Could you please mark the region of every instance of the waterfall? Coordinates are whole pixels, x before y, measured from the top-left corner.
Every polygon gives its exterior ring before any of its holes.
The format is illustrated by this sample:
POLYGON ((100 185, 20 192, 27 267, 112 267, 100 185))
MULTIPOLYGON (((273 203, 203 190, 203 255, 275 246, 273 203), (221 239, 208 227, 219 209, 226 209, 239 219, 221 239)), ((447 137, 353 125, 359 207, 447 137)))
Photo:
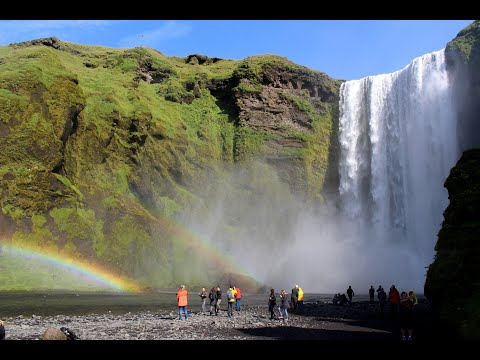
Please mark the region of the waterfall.
POLYGON ((339 136, 341 149, 339 188, 342 212, 363 230, 358 233, 362 240, 370 243, 372 247, 378 246, 399 250, 415 258, 415 269, 411 276, 420 276, 424 282, 425 268, 433 261, 434 247, 443 219, 442 213, 448 204, 448 193, 442 185, 461 154, 456 134, 457 124, 452 85, 447 72, 444 49, 416 58, 402 70, 389 74, 383 74, 345 82, 340 88, 340 105, 339 136))

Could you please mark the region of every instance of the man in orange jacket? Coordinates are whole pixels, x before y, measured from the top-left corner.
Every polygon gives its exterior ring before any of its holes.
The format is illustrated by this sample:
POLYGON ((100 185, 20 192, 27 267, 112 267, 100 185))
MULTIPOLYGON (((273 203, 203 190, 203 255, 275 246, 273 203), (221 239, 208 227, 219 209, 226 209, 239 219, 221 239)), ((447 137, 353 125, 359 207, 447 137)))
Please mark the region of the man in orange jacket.
POLYGON ((179 320, 182 320, 182 312, 184 312, 186 321, 188 318, 187 306, 188 302, 188 292, 185 288, 185 285, 181 285, 181 289, 177 292, 176 296, 179 309, 179 320))
POLYGON ((241 291, 239 287, 234 286, 234 288, 236 291, 235 297, 236 311, 240 311, 241 309, 241 291))

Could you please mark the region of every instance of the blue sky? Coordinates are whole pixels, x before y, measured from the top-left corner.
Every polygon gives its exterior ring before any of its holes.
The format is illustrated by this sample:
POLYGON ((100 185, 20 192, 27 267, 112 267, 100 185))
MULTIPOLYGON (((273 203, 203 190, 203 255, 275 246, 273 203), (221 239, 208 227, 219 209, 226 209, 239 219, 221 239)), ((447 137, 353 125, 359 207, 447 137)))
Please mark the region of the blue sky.
POLYGON ((43 37, 55 36, 62 40, 84 44, 114 47, 125 47, 146 46, 154 48, 166 55, 181 57, 197 53, 209 56, 239 60, 249 56, 263 54, 274 54, 286 57, 295 63, 324 72, 333 77, 348 80, 358 79, 365 76, 391 72, 401 69, 418 56, 444 48, 449 41, 454 38, 459 31, 472 22, 472 20, 0 20, 0 45, 43 37))

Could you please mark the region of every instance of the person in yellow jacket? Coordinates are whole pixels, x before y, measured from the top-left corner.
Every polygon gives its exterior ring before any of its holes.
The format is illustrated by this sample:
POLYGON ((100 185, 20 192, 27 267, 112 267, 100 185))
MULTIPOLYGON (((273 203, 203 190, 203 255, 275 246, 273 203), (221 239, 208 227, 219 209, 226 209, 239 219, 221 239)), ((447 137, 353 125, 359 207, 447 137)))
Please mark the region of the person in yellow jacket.
POLYGON ((185 320, 188 320, 188 313, 187 309, 188 299, 188 292, 185 288, 185 285, 181 285, 181 287, 179 291, 178 291, 176 295, 179 311, 179 320, 182 320, 182 312, 184 312, 185 316, 185 320))
POLYGON ((296 286, 298 290, 298 294, 297 303, 298 311, 300 314, 303 310, 304 300, 304 293, 302 288, 297 285, 296 286))
POLYGON ((408 294, 409 298, 413 301, 413 305, 417 305, 418 303, 418 299, 416 295, 413 290, 410 290, 408 294))
POLYGON ((227 291, 227 313, 228 317, 233 317, 233 306, 235 303, 235 297, 236 291, 234 286, 230 285, 229 289, 227 291))

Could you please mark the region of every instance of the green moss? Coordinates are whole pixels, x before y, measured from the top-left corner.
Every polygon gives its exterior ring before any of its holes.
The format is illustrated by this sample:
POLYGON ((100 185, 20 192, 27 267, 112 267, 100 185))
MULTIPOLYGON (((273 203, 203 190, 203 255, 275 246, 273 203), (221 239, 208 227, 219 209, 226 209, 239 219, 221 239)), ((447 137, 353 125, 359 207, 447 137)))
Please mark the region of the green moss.
POLYGON ((80 200, 81 200, 84 198, 83 194, 79 191, 77 187, 73 185, 69 179, 67 177, 57 174, 54 173, 53 175, 59 180, 61 181, 63 185, 77 194, 80 200))
POLYGON ((447 52, 454 51, 458 52, 462 57, 465 62, 471 61, 472 55, 477 54, 477 56, 479 51, 475 45, 477 44, 480 39, 480 21, 477 20, 465 28, 461 30, 453 40, 448 43, 446 48, 447 52))
POLYGON ((293 83, 307 79, 322 91, 337 94, 336 84, 323 74, 292 63, 288 59, 271 55, 251 57, 240 61, 212 59, 196 55, 195 59, 170 57, 148 48, 120 49, 81 45, 55 40, 57 49, 37 43, 18 44, 0 48, 0 186, 2 212, 20 224, 32 218, 32 230, 23 229, 15 235, 17 240, 45 243, 69 253, 95 259, 152 284, 175 284, 187 275, 194 281, 207 281, 198 271, 207 259, 198 256, 194 248, 158 223, 156 218, 170 220, 181 214, 205 208, 205 184, 223 176, 224 165, 272 155, 290 158, 306 168, 312 198, 322 190, 331 123, 334 112, 327 107, 324 114, 311 104, 306 90, 286 99, 308 116, 312 126, 312 132, 295 131, 287 127, 277 130, 250 127, 237 119, 236 99, 259 95, 279 74, 283 81, 293 83), (286 133, 305 147, 290 148, 276 153, 268 147, 275 142, 280 143, 286 133), (182 256, 190 260, 192 268, 178 273, 182 256), (152 273, 166 275, 162 279, 152 273))
POLYGON ((444 212, 444 219, 435 248, 436 252, 434 261, 428 268, 425 286, 425 294, 428 298, 434 315, 443 321, 454 334, 462 338, 471 340, 480 338, 480 313, 477 308, 480 294, 480 277, 478 271, 478 259, 480 255, 478 240, 480 236, 480 223, 477 216, 480 211, 480 149, 473 149, 463 153, 462 157, 451 171, 445 183, 449 193, 450 204, 444 212))

